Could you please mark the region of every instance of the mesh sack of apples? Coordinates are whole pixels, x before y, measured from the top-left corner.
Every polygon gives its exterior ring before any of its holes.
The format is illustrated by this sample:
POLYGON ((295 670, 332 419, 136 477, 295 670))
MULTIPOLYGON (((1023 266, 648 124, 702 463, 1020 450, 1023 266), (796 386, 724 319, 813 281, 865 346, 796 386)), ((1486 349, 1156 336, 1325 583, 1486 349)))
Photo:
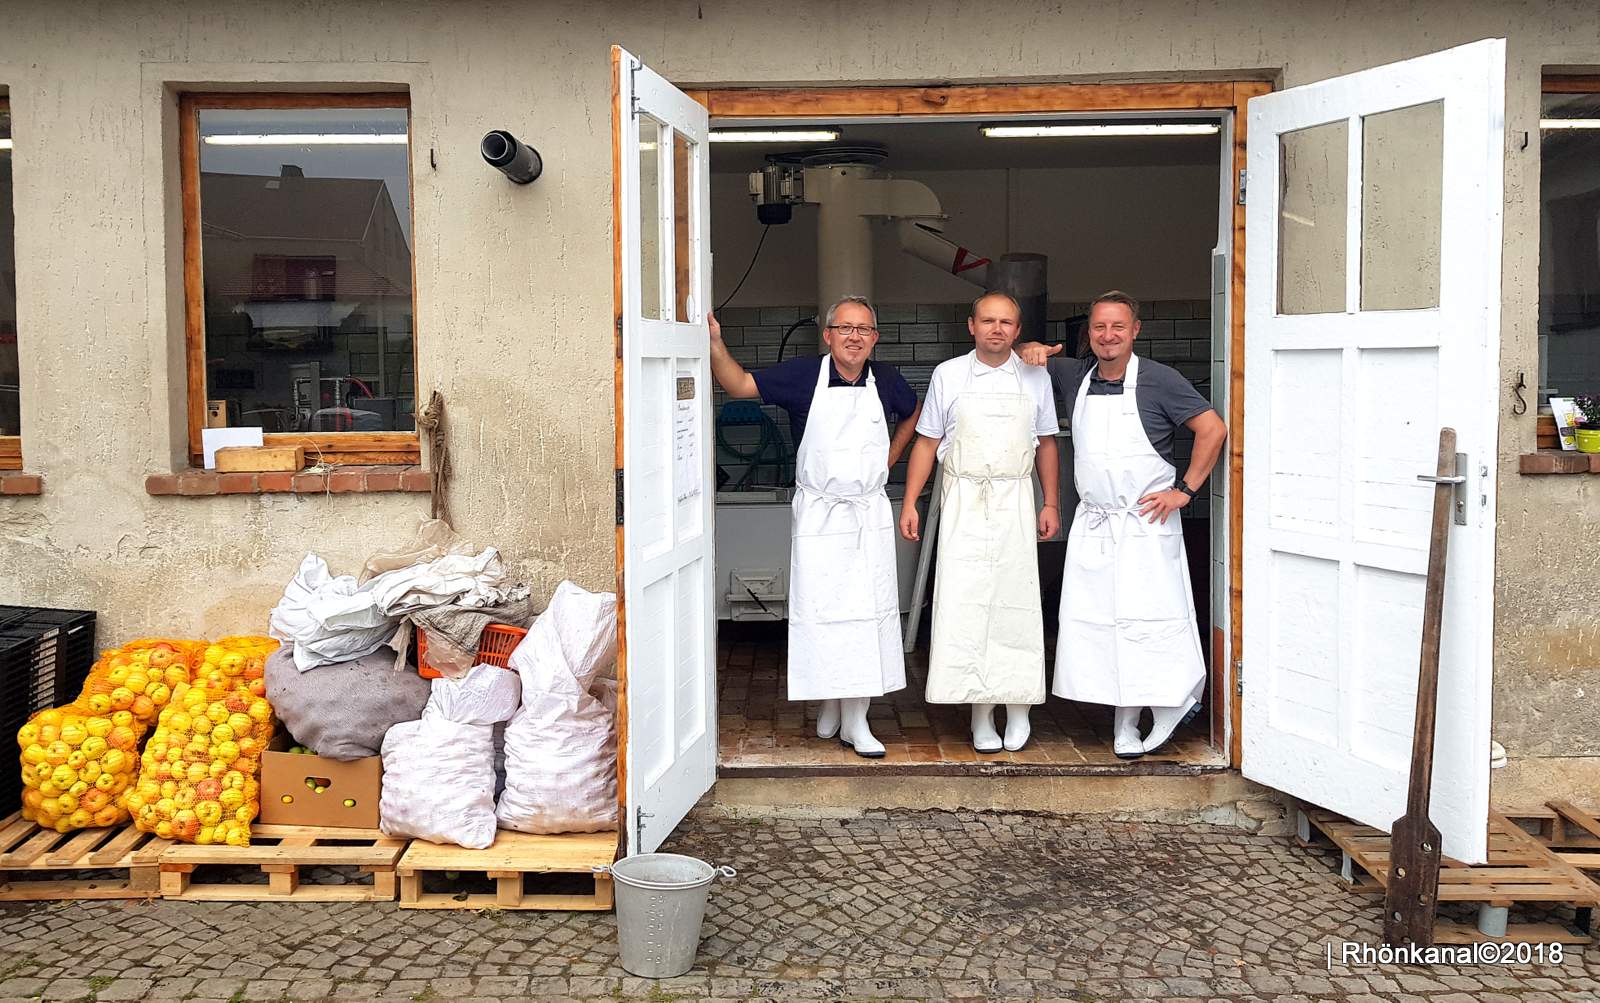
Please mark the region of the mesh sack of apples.
POLYGON ((90 671, 79 696, 72 703, 36 713, 17 732, 24 786, 23 817, 59 832, 120 824, 130 817, 119 799, 135 781, 139 764, 138 742, 181 687, 187 686, 203 645, 183 640, 143 639, 103 653, 90 671))
POLYGON ((264 669, 266 657, 279 646, 277 641, 263 637, 229 637, 202 648, 190 682, 175 690, 143 752, 138 778, 121 799, 137 828, 165 838, 200 844, 249 845, 251 821, 258 815, 260 757, 272 737, 275 719, 265 695, 264 669))

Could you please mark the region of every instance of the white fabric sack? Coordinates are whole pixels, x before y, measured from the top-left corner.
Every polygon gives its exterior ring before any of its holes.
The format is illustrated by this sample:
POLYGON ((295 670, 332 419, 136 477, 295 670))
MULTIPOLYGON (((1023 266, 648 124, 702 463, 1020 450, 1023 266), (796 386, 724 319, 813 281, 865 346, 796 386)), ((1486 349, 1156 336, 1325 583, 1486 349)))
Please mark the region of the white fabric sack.
POLYGON ((496 811, 500 827, 530 833, 587 832, 614 828, 617 823, 615 706, 616 595, 590 592, 564 581, 510 658, 510 666, 522 679, 523 706, 505 729, 506 783, 496 811))
POLYGON ((371 592, 358 584, 353 576, 332 576, 324 559, 308 552, 269 618, 269 635, 294 647, 294 664, 301 671, 364 657, 385 644, 394 632, 399 618, 386 615, 378 608, 371 592))
POLYGON ((494 762, 494 725, 511 717, 518 707, 520 680, 516 674, 496 666, 480 664, 459 680, 441 678, 432 681, 432 693, 420 720, 394 725, 385 735, 382 750, 384 772, 380 806, 380 830, 388 836, 410 837, 476 849, 489 848, 495 837, 494 793, 496 782, 494 762))
POLYGON ((498 587, 506 575, 503 563, 496 548, 488 547, 478 554, 448 554, 437 559, 389 571, 371 578, 362 587, 370 590, 377 608, 386 615, 398 617, 421 609, 450 603, 467 607, 497 605, 504 601, 504 593, 498 587))

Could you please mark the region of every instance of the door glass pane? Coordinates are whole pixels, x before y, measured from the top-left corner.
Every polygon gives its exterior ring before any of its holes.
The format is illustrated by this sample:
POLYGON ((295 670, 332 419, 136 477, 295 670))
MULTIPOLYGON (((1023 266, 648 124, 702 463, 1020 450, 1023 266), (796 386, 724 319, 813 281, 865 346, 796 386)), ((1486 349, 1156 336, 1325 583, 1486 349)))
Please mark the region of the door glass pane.
POLYGON ((1362 161, 1361 310, 1435 309, 1439 304, 1441 227, 1443 194, 1443 102, 1439 101, 1364 117, 1362 132, 1362 161))
POLYGON ((408 431, 414 429, 415 396, 408 109, 399 106, 382 108, 201 109, 198 114, 200 219, 207 391, 211 422, 278 432, 408 431))
POLYGON ((660 201, 661 192, 660 145, 667 131, 657 120, 647 115, 639 115, 639 230, 640 234, 641 316, 650 319, 663 318, 661 273, 662 265, 662 243, 660 201))
POLYGON ((674 199, 673 206, 675 283, 675 318, 683 323, 696 320, 690 301, 694 286, 693 279, 698 267, 691 244, 691 219, 693 194, 695 190, 694 142, 681 133, 673 131, 673 154, 674 199))
POLYGON ((1348 156, 1348 123, 1343 120, 1283 134, 1280 139, 1281 167, 1279 221, 1279 314, 1300 314, 1343 312, 1346 305, 1346 255, 1348 156))

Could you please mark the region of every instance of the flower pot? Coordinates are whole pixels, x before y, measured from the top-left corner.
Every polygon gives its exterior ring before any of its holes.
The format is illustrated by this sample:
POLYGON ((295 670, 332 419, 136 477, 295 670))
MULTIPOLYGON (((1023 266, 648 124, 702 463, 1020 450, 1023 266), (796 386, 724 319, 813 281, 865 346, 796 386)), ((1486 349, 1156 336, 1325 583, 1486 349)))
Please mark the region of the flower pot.
POLYGON ((1600 428, 1580 428, 1575 431, 1577 451, 1585 453, 1600 453, 1600 428))

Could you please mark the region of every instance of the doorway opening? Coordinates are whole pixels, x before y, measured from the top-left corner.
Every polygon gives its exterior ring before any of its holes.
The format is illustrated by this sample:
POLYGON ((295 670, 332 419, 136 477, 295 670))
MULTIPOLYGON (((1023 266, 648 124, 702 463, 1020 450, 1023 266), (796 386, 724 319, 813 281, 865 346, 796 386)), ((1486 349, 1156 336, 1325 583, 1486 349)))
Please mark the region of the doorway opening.
MULTIPOLYGON (((1120 288, 1142 301, 1138 354, 1174 367, 1228 419, 1236 309, 1235 114, 1188 100, 1136 111, 984 112, 907 115, 797 114, 789 92, 703 92, 715 133, 774 132, 759 141, 713 143, 710 161, 714 303, 731 353, 750 371, 819 352, 819 313, 843 293, 867 294, 877 309, 880 339, 873 358, 896 367, 922 399, 934 367, 973 348, 965 323, 971 300, 999 274, 988 267, 1008 255, 1038 256, 1045 289, 1024 302, 1024 340, 1065 344, 1064 355, 1085 356, 1086 302, 1107 289, 1120 288), (935 204, 897 205, 868 219, 864 260, 840 264, 836 242, 819 236, 818 206, 810 197, 774 198, 813 168, 917 181, 935 204), (1003 128, 1050 126, 1039 135, 1004 137, 1003 128), (723 116, 715 98, 737 94, 723 116)), ((725 776, 808 776, 856 772, 1045 774, 1166 773, 1223 769, 1229 766, 1233 566, 1228 555, 1227 457, 1182 517, 1200 634, 1210 677, 1202 712, 1156 754, 1125 762, 1111 752, 1111 708, 1050 698, 1032 712, 1033 738, 1020 752, 975 753, 963 705, 929 705, 924 699, 935 560, 918 560, 937 534, 924 531, 924 543, 896 542, 903 635, 906 639, 907 687, 873 702, 869 722, 888 754, 874 761, 815 735, 816 706, 787 700, 785 665, 789 532, 796 440, 785 411, 753 401, 731 402, 716 392, 716 569, 719 774, 725 776)), ((1071 401, 1058 399, 1062 529, 1039 547, 1047 680, 1052 676, 1065 540, 1077 498, 1072 486, 1071 401)), ((1180 427, 1172 448, 1179 474, 1187 468, 1192 437, 1180 427)), ((898 511, 905 479, 903 458, 890 477, 890 502, 898 511)))

